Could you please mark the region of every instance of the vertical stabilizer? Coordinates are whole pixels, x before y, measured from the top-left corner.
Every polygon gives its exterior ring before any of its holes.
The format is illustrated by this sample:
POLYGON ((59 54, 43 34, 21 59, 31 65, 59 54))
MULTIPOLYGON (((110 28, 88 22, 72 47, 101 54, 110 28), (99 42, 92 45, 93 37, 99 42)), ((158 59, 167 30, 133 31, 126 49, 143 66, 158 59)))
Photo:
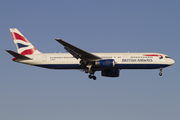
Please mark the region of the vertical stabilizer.
POLYGON ((25 55, 29 55, 41 53, 25 38, 18 30, 19 29, 14 28, 10 28, 10 31, 12 36, 17 49, 17 52, 20 54, 25 55))

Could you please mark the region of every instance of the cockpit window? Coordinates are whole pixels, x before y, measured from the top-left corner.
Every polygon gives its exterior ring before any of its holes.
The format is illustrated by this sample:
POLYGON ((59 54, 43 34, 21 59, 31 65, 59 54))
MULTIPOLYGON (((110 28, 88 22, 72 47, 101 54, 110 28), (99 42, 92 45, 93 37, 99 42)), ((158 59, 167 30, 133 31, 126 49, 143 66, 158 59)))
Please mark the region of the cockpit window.
POLYGON ((169 56, 165 56, 165 58, 171 58, 169 56))

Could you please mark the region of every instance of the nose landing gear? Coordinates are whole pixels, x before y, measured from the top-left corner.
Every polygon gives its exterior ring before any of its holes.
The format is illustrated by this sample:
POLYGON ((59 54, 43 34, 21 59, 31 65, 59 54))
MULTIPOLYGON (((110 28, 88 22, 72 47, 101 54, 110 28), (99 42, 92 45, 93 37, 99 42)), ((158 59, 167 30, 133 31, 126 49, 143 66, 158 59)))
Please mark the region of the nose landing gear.
POLYGON ((159 74, 159 76, 162 76, 163 68, 161 68, 159 74))

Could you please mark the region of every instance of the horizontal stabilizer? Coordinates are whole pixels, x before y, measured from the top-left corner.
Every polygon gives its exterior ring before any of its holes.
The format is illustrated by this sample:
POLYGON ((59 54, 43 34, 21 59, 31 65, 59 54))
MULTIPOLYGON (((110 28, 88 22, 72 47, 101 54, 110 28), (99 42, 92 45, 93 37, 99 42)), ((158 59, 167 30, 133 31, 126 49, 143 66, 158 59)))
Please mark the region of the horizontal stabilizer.
POLYGON ((25 56, 10 50, 6 50, 7 52, 13 56, 18 59, 25 60, 31 60, 31 58, 25 56))

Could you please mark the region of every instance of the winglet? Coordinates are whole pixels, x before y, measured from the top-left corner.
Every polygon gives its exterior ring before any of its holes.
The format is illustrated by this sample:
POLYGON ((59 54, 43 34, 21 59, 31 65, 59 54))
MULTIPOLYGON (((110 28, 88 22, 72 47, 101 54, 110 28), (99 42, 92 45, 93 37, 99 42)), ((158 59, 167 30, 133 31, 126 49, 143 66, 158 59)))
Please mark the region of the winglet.
POLYGON ((17 59, 24 60, 30 60, 32 59, 28 57, 15 52, 10 50, 6 50, 8 53, 15 57, 15 58, 12 59, 13 61, 17 59))

